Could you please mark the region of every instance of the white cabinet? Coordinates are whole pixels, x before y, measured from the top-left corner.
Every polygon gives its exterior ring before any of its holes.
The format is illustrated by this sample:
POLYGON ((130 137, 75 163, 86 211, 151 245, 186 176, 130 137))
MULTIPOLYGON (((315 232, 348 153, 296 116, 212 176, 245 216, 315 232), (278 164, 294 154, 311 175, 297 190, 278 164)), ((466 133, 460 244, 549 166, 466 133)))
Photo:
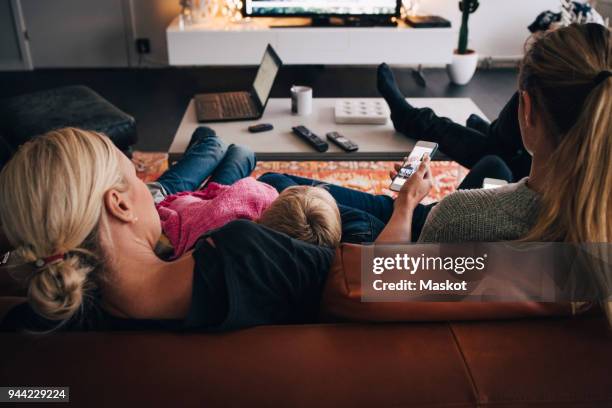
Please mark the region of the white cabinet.
POLYGON ((214 19, 207 22, 184 27, 180 27, 176 18, 166 30, 168 46, 169 63, 176 66, 197 65, 258 65, 268 42, 273 45, 285 64, 374 65, 383 62, 399 65, 418 65, 439 66, 450 62, 456 37, 455 29, 449 28, 414 29, 401 24, 397 27, 299 27, 305 23, 303 19, 283 19, 263 18, 240 23, 229 23, 221 19, 214 19), (296 25, 293 27, 273 27, 280 25, 296 25))

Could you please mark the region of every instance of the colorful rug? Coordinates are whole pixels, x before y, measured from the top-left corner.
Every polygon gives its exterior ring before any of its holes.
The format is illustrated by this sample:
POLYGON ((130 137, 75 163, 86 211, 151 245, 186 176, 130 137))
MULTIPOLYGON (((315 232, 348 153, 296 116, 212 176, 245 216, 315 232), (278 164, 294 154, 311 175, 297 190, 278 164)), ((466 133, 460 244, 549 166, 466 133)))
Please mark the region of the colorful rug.
MULTIPOLYGON (((393 168, 394 162, 382 161, 260 161, 253 173, 253 177, 257 177, 267 172, 285 173, 318 180, 374 194, 385 194, 393 196, 395 194, 388 189, 390 182, 389 173, 393 168)), ((434 161, 431 166, 434 179, 434 187, 423 203, 438 201, 455 190, 467 173, 466 169, 455 162, 447 161, 434 161)), ((136 167, 138 176, 145 181, 153 181, 168 168, 168 155, 164 153, 156 153, 134 152, 132 159, 136 167)))
MULTIPOLYGON (((388 189, 391 181, 389 173, 393 168, 394 162, 384 161, 335 161, 331 162, 313 161, 289 162, 271 161, 269 162, 259 162, 253 174, 256 177, 267 172, 286 173, 323 181, 327 183, 334 184, 374 194, 384 194, 393 196, 396 194, 388 189)), ((445 161, 432 162, 431 168, 434 179, 434 187, 424 203, 428 203, 438 201, 455 190, 467 173, 466 169, 454 162, 445 161)))

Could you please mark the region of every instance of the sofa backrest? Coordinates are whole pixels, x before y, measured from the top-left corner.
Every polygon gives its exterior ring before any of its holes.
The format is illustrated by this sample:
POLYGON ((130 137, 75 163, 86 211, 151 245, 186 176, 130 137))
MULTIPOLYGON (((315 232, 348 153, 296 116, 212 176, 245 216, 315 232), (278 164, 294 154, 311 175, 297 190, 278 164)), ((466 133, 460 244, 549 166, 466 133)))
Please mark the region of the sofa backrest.
POLYGON ((566 316, 573 314, 570 303, 557 304, 553 303, 523 302, 372 302, 362 302, 362 253, 365 247, 361 245, 343 244, 337 251, 334 263, 330 271, 322 297, 321 314, 323 319, 327 321, 361 321, 386 322, 470 320, 509 319, 531 317, 566 316))

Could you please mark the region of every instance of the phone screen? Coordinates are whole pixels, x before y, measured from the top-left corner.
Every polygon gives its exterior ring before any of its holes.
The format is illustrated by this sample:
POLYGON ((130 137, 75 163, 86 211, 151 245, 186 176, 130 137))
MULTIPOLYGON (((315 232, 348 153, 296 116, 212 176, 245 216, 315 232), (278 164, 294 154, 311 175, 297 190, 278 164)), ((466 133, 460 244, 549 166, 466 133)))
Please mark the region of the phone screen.
POLYGON ((424 146, 417 144, 403 164, 398 174, 394 179, 391 185, 391 190, 398 191, 403 185, 406 181, 418 168, 425 154, 429 154, 430 158, 432 156, 435 149, 435 147, 424 146))

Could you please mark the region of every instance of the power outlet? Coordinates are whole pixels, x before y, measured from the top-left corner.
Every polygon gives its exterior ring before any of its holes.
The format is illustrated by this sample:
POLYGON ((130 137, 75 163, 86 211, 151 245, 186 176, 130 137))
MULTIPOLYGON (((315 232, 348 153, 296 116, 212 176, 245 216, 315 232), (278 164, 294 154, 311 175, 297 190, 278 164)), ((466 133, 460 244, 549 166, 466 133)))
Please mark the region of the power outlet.
POLYGON ((136 49, 139 55, 140 54, 149 54, 151 51, 150 44, 150 40, 147 38, 138 38, 140 39, 136 39, 136 49))

